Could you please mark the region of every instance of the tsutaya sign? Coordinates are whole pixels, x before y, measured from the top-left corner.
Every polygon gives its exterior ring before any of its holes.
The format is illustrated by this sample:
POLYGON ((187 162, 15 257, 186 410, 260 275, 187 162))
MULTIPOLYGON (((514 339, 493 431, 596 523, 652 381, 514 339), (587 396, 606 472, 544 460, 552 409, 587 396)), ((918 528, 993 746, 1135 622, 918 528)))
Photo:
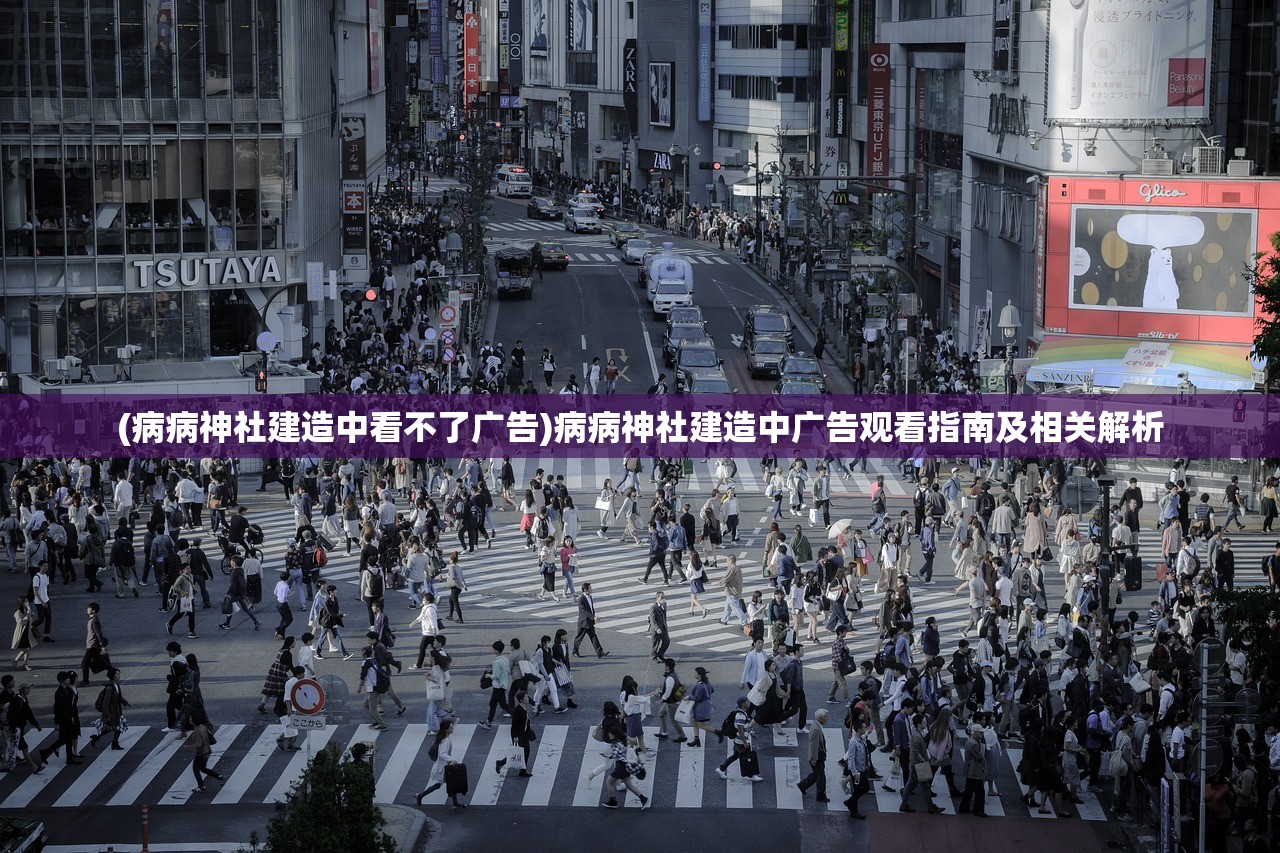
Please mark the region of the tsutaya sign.
POLYGON ((153 286, 160 288, 219 288, 284 284, 282 269, 284 265, 283 255, 265 254, 248 256, 175 256, 151 258, 137 258, 130 261, 128 269, 128 289, 149 289, 153 286))

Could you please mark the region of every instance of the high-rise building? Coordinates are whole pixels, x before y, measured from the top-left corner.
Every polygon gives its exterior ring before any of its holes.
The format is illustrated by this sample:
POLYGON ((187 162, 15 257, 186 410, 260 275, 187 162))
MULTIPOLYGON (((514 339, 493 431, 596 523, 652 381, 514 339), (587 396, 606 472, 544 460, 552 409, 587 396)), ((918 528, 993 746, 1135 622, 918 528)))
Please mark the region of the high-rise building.
POLYGON ((238 380, 232 357, 253 349, 261 331, 271 331, 281 343, 280 357, 299 357, 324 326, 324 302, 307 302, 307 262, 320 262, 326 271, 342 266, 339 198, 342 115, 364 115, 363 174, 374 175, 385 161, 384 0, 342 0, 324 4, 301 0, 0 0, 0 170, 4 174, 0 198, 0 339, 9 372, 40 375, 50 359, 78 357, 89 379, 106 380, 127 350, 136 381, 166 381, 148 391, 238 380))

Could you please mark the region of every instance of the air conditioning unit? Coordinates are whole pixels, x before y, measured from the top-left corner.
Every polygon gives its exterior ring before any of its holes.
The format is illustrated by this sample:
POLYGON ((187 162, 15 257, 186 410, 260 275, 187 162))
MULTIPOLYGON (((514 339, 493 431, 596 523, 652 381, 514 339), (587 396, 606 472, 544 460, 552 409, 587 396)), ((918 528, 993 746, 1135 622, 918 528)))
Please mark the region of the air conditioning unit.
POLYGON ((1242 148, 1238 148, 1234 150, 1235 157, 1226 164, 1226 175, 1234 177, 1247 177, 1252 175, 1254 164, 1252 160, 1244 159, 1248 149, 1242 148))
POLYGON ((1192 149, 1192 171, 1197 174, 1207 174, 1218 175, 1222 174, 1225 157, 1225 148, 1213 146, 1198 146, 1192 149))
POLYGON ((1151 176, 1172 176, 1174 163, 1172 159, 1166 158, 1155 159, 1147 158, 1142 159, 1141 174, 1151 176))

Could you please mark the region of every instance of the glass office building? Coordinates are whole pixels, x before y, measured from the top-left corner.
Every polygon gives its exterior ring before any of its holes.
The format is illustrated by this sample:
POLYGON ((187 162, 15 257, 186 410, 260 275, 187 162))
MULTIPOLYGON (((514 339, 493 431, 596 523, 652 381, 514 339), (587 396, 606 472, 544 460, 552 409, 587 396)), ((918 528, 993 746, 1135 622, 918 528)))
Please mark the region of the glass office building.
POLYGON ((300 0, 0 0, 0 193, 0 292, 4 298, 0 337, 12 372, 40 372, 46 360, 73 354, 86 365, 114 365, 119 348, 134 345, 136 362, 205 362, 251 349, 258 333, 268 328, 299 355, 309 343, 300 333, 306 321, 305 263, 320 260, 329 269, 339 267, 339 112, 368 112, 371 132, 367 148, 371 174, 384 156, 379 75, 371 74, 369 23, 377 3, 359 0, 322 4, 300 0))

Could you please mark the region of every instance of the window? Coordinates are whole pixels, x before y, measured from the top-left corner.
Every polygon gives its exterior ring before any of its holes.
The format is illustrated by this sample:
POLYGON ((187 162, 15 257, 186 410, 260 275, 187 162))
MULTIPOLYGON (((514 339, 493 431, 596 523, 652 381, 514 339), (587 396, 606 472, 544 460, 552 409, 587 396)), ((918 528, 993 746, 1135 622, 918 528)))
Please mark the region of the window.
POLYGON ((122 72, 123 94, 124 98, 139 99, 146 97, 147 66, 147 39, 145 27, 145 0, 119 0, 120 8, 118 23, 120 42, 120 57, 122 72))
POLYGON ((88 98, 88 88, 86 30, 87 24, 85 0, 61 0, 59 7, 61 54, 61 73, 62 97, 67 98, 88 98))
POLYGON ((176 11, 176 23, 177 43, 175 48, 178 76, 179 94, 180 98, 195 99, 202 97, 203 91, 203 51, 202 26, 200 18, 201 9, 205 4, 198 0, 177 0, 176 11))
POLYGON ((783 24, 779 25, 720 25, 717 30, 717 40, 728 42, 736 49, 775 49, 782 46, 781 42, 793 42, 795 48, 806 49, 808 45, 808 24, 783 24))
POLYGON ((209 302, 209 356, 233 356, 245 351, 254 349, 254 340, 259 332, 261 318, 244 290, 217 290, 208 292, 209 302))
POLYGON ((634 0, 627 0, 626 6, 627 12, 627 20, 635 20, 635 4, 634 0))
POLYGON ((90 49, 92 60, 92 68, 93 98, 112 99, 119 96, 116 37, 116 16, 110 4, 96 3, 90 7, 90 49))
POLYGON ((258 0, 258 29, 257 40, 259 97, 263 99, 278 99, 280 95, 280 33, 280 0, 258 0))
POLYGON ((232 8, 232 40, 234 87, 235 95, 252 99, 255 94, 255 82, 258 74, 254 54, 255 19, 252 0, 229 0, 229 4, 232 8))

